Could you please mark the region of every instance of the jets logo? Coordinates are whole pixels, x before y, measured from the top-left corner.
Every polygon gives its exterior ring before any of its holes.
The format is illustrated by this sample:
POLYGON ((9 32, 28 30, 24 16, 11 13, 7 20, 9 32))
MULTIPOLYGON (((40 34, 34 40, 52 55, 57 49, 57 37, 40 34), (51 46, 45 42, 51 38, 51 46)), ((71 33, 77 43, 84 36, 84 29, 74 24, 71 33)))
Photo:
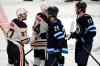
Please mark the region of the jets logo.
POLYGON ((88 18, 88 23, 91 24, 93 23, 93 21, 91 17, 89 20, 88 18))
POLYGON ((78 35, 80 32, 80 27, 77 23, 77 26, 76 31, 78 35))
POLYGON ((58 26, 54 26, 54 30, 55 32, 60 30, 59 26, 57 25, 58 26))

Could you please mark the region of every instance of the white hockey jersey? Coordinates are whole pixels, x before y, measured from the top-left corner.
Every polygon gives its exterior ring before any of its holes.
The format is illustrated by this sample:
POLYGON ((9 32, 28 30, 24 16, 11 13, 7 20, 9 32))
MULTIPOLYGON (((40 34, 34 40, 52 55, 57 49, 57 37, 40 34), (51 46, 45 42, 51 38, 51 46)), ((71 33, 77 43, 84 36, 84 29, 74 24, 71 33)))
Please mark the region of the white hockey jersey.
POLYGON ((26 39, 27 39, 27 26, 24 22, 20 22, 18 19, 14 19, 12 23, 11 22, 11 27, 8 33, 8 36, 10 40, 20 42, 26 39))

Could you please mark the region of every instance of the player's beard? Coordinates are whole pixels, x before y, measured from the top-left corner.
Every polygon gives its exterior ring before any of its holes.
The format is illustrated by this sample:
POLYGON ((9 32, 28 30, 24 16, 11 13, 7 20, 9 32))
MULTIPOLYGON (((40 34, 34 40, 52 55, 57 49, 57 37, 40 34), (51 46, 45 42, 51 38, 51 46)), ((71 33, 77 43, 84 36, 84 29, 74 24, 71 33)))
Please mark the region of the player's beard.
POLYGON ((79 15, 81 11, 81 9, 76 9, 76 15, 79 15))
POLYGON ((27 20, 27 17, 25 16, 20 18, 23 20, 21 21, 27 20))
POLYGON ((22 20, 27 20, 27 18, 23 18, 22 20))

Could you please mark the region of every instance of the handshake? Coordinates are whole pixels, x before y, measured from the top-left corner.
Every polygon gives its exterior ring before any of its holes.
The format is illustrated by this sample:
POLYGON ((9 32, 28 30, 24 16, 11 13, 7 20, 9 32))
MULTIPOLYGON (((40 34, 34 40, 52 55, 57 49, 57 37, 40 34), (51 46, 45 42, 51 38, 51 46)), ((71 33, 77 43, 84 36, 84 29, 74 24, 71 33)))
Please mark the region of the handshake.
POLYGON ((66 35, 68 41, 69 40, 72 38, 78 38, 80 36, 75 32, 71 32, 70 34, 66 35))

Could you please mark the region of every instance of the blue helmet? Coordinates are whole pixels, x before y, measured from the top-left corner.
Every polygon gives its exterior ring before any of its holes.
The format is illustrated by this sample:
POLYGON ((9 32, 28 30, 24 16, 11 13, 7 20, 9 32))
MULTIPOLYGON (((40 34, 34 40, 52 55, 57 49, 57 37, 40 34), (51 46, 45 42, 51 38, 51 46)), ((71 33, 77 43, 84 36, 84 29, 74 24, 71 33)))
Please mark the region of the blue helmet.
POLYGON ((47 12, 48 10, 48 15, 54 17, 56 17, 59 11, 59 9, 55 6, 50 6, 52 7, 48 7, 47 12))

